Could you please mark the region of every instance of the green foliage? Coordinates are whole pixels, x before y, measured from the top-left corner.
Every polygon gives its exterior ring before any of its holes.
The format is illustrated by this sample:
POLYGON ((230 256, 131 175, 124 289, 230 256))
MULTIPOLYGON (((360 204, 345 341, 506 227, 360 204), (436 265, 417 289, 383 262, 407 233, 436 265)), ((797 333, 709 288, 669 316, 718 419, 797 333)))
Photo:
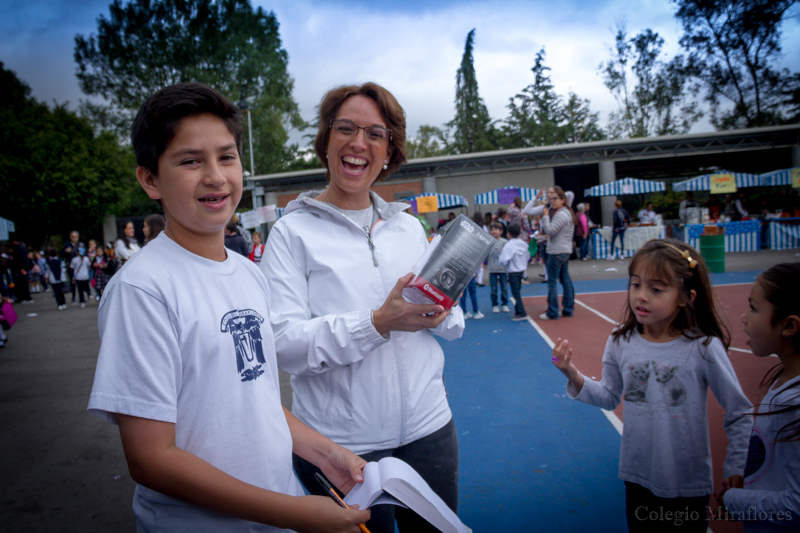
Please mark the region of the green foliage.
POLYGON ((706 89, 706 99, 711 106, 711 121, 719 129, 746 128, 784 123, 793 105, 792 96, 800 87, 800 79, 785 69, 779 70, 772 65, 781 57, 780 25, 796 0, 672 0, 679 6, 676 15, 685 32, 679 43, 690 53, 691 61, 698 66, 698 75, 706 89))
POLYGON ((478 91, 478 85, 473 62, 473 44, 475 28, 468 33, 461 64, 456 74, 455 117, 447 125, 448 129, 452 131, 452 141, 448 147, 448 152, 457 154, 470 153, 493 150, 496 146, 495 142, 497 134, 487 109, 478 91))
MULTIPOLYGON (((120 145, 112 133, 95 134, 89 121, 60 106, 51 109, 31 98, 29 87, 0 63, 0 96, 6 105, 0 108, 0 119, 4 125, 0 134, 0 215, 15 222, 17 236, 34 246, 39 246, 53 233, 66 233, 75 228, 87 235, 99 235, 105 214, 122 213, 137 202, 137 196, 131 193, 139 188, 133 173, 134 163, 130 149, 120 145)), ((147 200, 152 211, 152 201, 147 200)))
POLYGON ((509 114, 502 127, 501 148, 517 148, 592 141, 602 139, 604 134, 598 124, 598 114, 590 111, 588 100, 580 99, 575 93, 570 93, 566 103, 555 91, 549 75, 550 68, 544 65, 545 52, 543 48, 537 53, 532 70, 535 82, 510 99, 508 106, 509 114))
POLYGON ((608 131, 610 138, 645 137, 687 133, 693 124, 702 117, 702 113, 689 94, 690 89, 690 78, 694 70, 679 54, 666 64, 659 60, 664 41, 658 34, 649 29, 628 40, 624 25, 620 25, 615 36, 615 44, 610 51, 611 58, 599 66, 605 84, 617 102, 619 110, 609 115, 608 131))
POLYGON ((406 154, 408 160, 439 156, 446 154, 446 149, 447 143, 445 133, 438 127, 427 125, 421 125, 415 138, 407 140, 406 145, 406 154))
MULTIPOLYGON (((131 0, 123 5, 121 0, 114 0, 109 7, 109 17, 98 18, 98 35, 76 35, 74 57, 78 66, 77 77, 84 94, 103 97, 108 103, 106 107, 86 105, 87 111, 102 124, 116 124, 118 134, 125 135, 135 112, 146 98, 159 89, 179 82, 198 81, 214 87, 233 102, 246 102, 251 111, 255 173, 261 174, 283 170, 297 158, 290 147, 286 147, 287 129, 305 127, 292 93, 294 82, 288 72, 288 56, 281 44, 278 21, 273 13, 253 8, 248 0, 131 0)), ((246 137, 243 155, 245 169, 249 169, 249 142, 246 137)), ((243 129, 248 132, 246 116, 243 129)))

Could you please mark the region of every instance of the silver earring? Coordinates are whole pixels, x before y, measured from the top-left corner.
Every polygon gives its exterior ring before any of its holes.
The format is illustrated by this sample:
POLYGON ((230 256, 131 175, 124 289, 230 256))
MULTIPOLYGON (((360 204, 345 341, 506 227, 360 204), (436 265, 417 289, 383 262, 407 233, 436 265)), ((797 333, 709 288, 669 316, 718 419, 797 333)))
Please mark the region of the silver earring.
POLYGON ((387 161, 383 162, 386 164, 383 165, 383 169, 386 170, 388 169, 387 161))

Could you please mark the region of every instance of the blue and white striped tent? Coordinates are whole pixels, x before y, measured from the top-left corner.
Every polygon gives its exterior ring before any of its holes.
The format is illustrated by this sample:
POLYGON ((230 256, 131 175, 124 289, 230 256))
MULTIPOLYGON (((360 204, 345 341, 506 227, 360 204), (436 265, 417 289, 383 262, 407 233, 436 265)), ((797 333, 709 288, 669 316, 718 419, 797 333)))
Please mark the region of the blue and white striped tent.
POLYGON ((703 175, 673 184, 673 190, 677 192, 688 191, 693 191, 710 190, 710 177, 719 174, 734 174, 737 189, 745 187, 756 187, 761 185, 760 176, 755 174, 720 171, 714 173, 703 175))
POLYGON ((615 196, 631 194, 640 194, 665 191, 666 187, 664 182, 644 180, 628 177, 613 182, 597 185, 585 190, 583 196, 615 196))
POLYGON ((422 193, 422 194, 412 197, 403 198, 411 204, 413 209, 416 213, 416 202, 417 198, 423 197, 436 196, 439 210, 464 207, 468 207, 469 205, 467 200, 463 196, 439 193, 422 193))
POLYGON ((475 195, 475 205, 510 203, 514 197, 519 196, 523 202, 527 202, 535 198, 539 191, 537 189, 509 186, 489 191, 481 194, 475 195), (510 197, 511 201, 506 201, 510 197))
POLYGON ((760 186, 771 186, 792 185, 792 175, 793 171, 799 171, 800 167, 794 167, 796 168, 791 168, 773 171, 759 175, 761 181, 760 186))

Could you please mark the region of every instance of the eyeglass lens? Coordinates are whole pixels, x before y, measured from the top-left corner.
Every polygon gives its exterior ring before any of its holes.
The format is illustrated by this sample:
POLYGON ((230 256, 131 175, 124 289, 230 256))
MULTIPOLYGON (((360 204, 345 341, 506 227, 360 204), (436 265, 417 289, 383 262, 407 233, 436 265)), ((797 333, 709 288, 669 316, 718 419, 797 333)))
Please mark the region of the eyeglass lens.
POLYGON ((378 126, 373 126, 361 127, 350 121, 345 119, 334 119, 331 124, 332 129, 343 136, 351 137, 356 135, 359 129, 363 129, 368 140, 377 142, 384 141, 390 138, 391 134, 391 131, 385 128, 378 126))

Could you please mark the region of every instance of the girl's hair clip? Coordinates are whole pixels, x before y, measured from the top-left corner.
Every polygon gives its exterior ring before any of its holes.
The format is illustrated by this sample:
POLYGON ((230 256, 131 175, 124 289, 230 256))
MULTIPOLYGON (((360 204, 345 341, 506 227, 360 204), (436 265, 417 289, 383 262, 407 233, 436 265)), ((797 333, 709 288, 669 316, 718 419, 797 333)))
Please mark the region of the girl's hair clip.
POLYGON ((692 258, 688 250, 685 250, 680 252, 682 257, 686 259, 687 259, 688 262, 691 268, 695 269, 698 263, 697 259, 692 258))
POLYGON ((694 269, 697 267, 698 261, 692 257, 688 250, 682 250, 672 244, 664 243, 669 247, 675 249, 682 257, 688 261, 690 268, 694 269))

